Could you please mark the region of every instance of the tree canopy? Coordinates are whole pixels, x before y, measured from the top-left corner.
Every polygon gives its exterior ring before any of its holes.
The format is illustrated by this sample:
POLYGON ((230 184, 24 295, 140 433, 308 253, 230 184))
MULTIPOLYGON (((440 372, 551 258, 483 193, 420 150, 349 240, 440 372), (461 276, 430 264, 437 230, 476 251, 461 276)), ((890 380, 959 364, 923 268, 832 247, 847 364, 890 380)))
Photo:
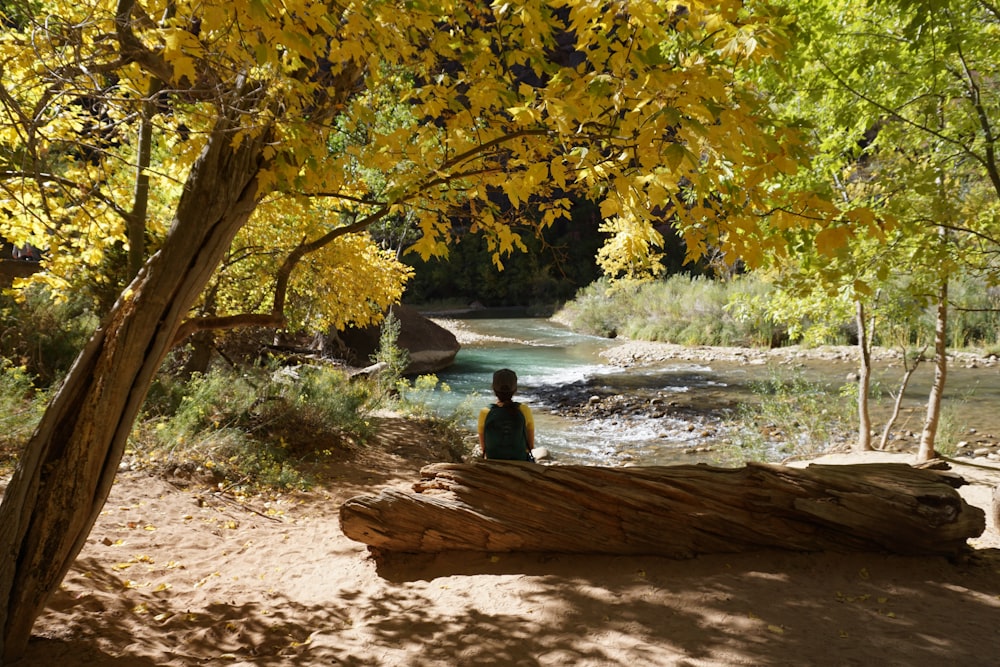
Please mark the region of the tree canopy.
MULTIPOLYGON (((5 81, 0 132, 4 159, 1 236, 45 249, 45 272, 37 276, 59 289, 75 289, 82 276, 99 283, 111 279, 109 268, 124 251, 144 258, 162 246, 187 171, 202 150, 220 111, 239 107, 239 120, 229 132, 234 143, 270 131, 257 184, 268 196, 225 265, 236 277, 261 266, 328 235, 362 231, 373 219, 403 215, 420 229, 414 250, 425 256, 447 252, 457 206, 468 207, 472 231, 486 235, 499 267, 503 255, 524 245, 510 223, 539 228, 568 215, 570 190, 600 201, 609 241, 600 258, 609 274, 627 274, 647 267, 662 239, 653 224, 667 221, 679 229, 693 258, 716 242, 743 260, 757 258, 770 242, 757 231, 765 205, 761 183, 795 166, 792 157, 801 153, 796 131, 772 127, 766 100, 739 70, 772 55, 784 42, 768 17, 737 3, 520 3, 351 4, 302 2, 205 3, 121 1, 25 5, 5 19, 11 29, 0 46, 5 81)), ((369 281, 372 298, 384 306, 405 275, 397 270, 394 280, 369 281)), ((350 322, 342 299, 326 319, 350 322)), ((352 264, 356 276, 372 263, 371 252, 352 264)))
MULTIPOLYGON (((888 281, 900 267, 913 267, 913 275, 930 294, 941 276, 953 275, 958 266, 993 277, 1000 193, 1000 173, 996 159, 996 125, 1000 112, 1000 90, 997 85, 999 12, 990 3, 962 0, 909 1, 801 2, 790 0, 781 3, 799 17, 795 45, 782 67, 789 78, 771 78, 786 116, 808 120, 813 143, 819 150, 800 186, 827 193, 831 202, 846 206, 866 205, 896 223, 875 237, 880 262, 861 257, 846 274, 849 280, 859 279, 858 289, 869 292, 888 281), (947 244, 939 242, 942 228, 952 233, 947 244)), ((813 262, 809 269, 835 278, 834 263, 848 257, 847 243, 826 243, 838 235, 865 243, 866 229, 829 227, 812 238, 819 256, 833 259, 833 263, 813 262)))

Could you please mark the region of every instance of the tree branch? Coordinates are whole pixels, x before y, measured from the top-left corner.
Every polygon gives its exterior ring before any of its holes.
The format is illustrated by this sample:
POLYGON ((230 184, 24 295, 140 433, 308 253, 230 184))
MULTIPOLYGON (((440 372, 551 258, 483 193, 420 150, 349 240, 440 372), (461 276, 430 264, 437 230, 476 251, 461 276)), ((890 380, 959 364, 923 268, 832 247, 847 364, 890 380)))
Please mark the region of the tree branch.
POLYGON ((1000 196, 1000 171, 997 167, 995 149, 995 139, 988 114, 982 103, 980 87, 977 83, 973 72, 966 60, 965 55, 959 42, 958 49, 958 55, 963 68, 963 82, 967 87, 970 100, 985 138, 984 147, 985 154, 983 164, 996 193, 1000 196))
POLYGON ((981 239, 992 245, 1000 245, 1000 240, 982 231, 976 230, 960 225, 955 225, 947 223, 937 222, 932 223, 937 227, 943 228, 952 231, 961 232, 981 239))
POLYGON ((312 241, 303 240, 287 257, 278 271, 272 309, 272 316, 284 318, 284 306, 286 301, 288 285, 292 272, 297 265, 307 254, 317 251, 342 236, 361 231, 386 216, 391 209, 389 205, 385 205, 374 213, 351 224, 336 228, 324 235, 312 241))
POLYGON ((520 130, 516 132, 502 135, 468 150, 458 154, 442 163, 440 169, 447 170, 473 158, 480 154, 510 141, 524 137, 533 136, 544 136, 550 134, 549 130, 542 128, 531 130, 520 130))
POLYGON ((965 154, 981 164, 985 164, 983 156, 979 155, 968 146, 964 144, 959 140, 948 136, 938 130, 905 116, 901 112, 886 105, 852 86, 836 72, 826 59, 819 57, 818 59, 822 65, 838 83, 842 87, 856 97, 879 109, 900 122, 958 148, 960 152, 965 154))
MULTIPOLYGON (((81 190, 81 184, 75 181, 48 172, 32 173, 25 172, 18 170, 0 170, 0 179, 28 177, 34 179, 48 181, 64 186, 68 189, 77 190, 81 190)), ((124 219, 128 218, 130 214, 126 211, 113 200, 103 194, 98 190, 92 190, 86 193, 99 201, 124 219)))
POLYGON ((995 20, 1000 21, 1000 7, 993 3, 989 2, 985 0, 980 0, 978 4, 991 14, 992 14, 995 20))
POLYGON ((256 314, 249 313, 227 316, 191 318, 183 322, 177 331, 172 342, 172 346, 177 346, 191 335, 200 331, 232 329, 256 326, 260 327, 277 328, 283 327, 287 322, 282 315, 266 314, 256 314))
POLYGON ((116 8, 115 19, 116 33, 122 54, 127 62, 135 62, 165 83, 170 83, 173 72, 172 67, 156 54, 148 49, 135 35, 132 29, 135 0, 119 0, 116 8))

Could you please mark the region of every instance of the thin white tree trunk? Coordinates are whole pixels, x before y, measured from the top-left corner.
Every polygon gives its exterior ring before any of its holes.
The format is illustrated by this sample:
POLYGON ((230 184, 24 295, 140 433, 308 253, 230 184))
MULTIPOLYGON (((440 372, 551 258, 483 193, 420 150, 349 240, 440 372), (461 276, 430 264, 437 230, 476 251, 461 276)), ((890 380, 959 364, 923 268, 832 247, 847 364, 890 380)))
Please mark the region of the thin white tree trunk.
POLYGON ((856 300, 856 317, 858 332, 858 342, 861 362, 859 371, 858 392, 857 398, 858 402, 859 429, 856 450, 861 451, 868 451, 872 450, 871 437, 871 422, 869 410, 869 396, 871 376, 871 362, 870 343, 867 331, 864 306, 861 300, 856 300))
POLYGON ((936 315, 935 334, 935 375, 928 399, 927 410, 917 457, 918 462, 928 461, 936 457, 935 446, 935 441, 940 418, 943 394, 947 375, 947 338, 948 286, 947 279, 943 279, 939 291, 936 315))
POLYGON ((890 432, 895 423, 898 418, 901 408, 902 400, 912 376, 921 363, 926 347, 915 358, 912 366, 910 366, 907 360, 906 348, 903 344, 902 351, 902 359, 905 372, 901 380, 899 389, 896 395, 892 411, 883 429, 878 448, 880 450, 885 450, 887 446, 890 432))

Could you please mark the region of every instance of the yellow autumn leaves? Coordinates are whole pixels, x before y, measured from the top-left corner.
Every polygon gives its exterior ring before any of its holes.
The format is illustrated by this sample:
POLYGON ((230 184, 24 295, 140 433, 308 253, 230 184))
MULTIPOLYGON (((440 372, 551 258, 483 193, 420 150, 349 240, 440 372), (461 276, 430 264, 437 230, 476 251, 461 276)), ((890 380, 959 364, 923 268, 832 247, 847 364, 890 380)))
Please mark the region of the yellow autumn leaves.
MULTIPOLYGON (((498 268, 507 254, 525 248, 521 238, 569 217, 573 202, 585 197, 600 203, 607 240, 598 260, 609 275, 637 276, 656 271, 666 225, 687 241, 689 260, 713 247, 754 264, 768 244, 763 224, 773 180, 796 169, 802 148, 797 131, 772 125, 767 106, 742 71, 782 48, 781 32, 738 2, 524 2, 503 4, 378 2, 329 6, 304 0, 238 3, 153 0, 137 3, 128 27, 136 41, 118 40, 114 2, 45 0, 41 12, 64 17, 75 47, 51 34, 47 40, 28 40, 28 28, 0 39, 7 90, 0 115, 0 140, 7 155, 26 151, 60 175, 58 179, 7 179, 0 204, 13 213, 0 223, 0 235, 46 248, 49 284, 69 292, 81 266, 101 272, 109 253, 129 247, 125 231, 139 197, 136 181, 141 113, 152 131, 149 200, 144 221, 148 254, 159 248, 209 127, 236 105, 234 146, 266 129, 275 139, 262 149, 256 183, 264 200, 238 237, 211 293, 220 314, 269 310, 278 269, 292 251, 344 225, 385 215, 419 232, 408 247, 425 257, 443 254, 459 234, 454 217, 468 215, 467 229, 485 235, 498 268), (28 116, 45 120, 27 128, 28 116), (82 160, 77 147, 93 149, 82 160)), ((366 235, 351 234, 310 252, 293 270, 291 323, 319 327, 367 323, 400 295, 410 272, 366 235)))
MULTIPOLYGON (((390 304, 398 302, 412 269, 398 261, 391 251, 379 247, 368 233, 361 232, 342 236, 318 251, 306 255, 293 275, 290 286, 291 298, 286 312, 291 327, 322 331, 332 327, 341 329, 350 324, 364 326, 378 320, 390 304)), ((304 237, 315 238, 341 224, 336 211, 327 206, 301 198, 284 198, 261 206, 234 242, 230 257, 217 275, 215 291, 218 315, 271 310, 274 277, 286 257, 304 237)))

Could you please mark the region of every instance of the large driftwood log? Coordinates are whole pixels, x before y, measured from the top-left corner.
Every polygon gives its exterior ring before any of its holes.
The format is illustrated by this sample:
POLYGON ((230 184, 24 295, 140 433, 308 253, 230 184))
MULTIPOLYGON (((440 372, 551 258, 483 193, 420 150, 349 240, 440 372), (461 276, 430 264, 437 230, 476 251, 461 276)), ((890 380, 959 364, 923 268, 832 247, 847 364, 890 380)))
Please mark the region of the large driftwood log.
POLYGON ((686 558, 702 554, 775 549, 802 551, 869 551, 919 555, 950 555, 967 548, 967 538, 979 536, 985 529, 985 512, 966 503, 954 488, 966 482, 959 476, 897 463, 824 465, 795 468, 757 463, 734 469, 698 465, 616 468, 580 466, 545 466, 528 463, 485 462, 469 464, 437 464, 425 467, 412 492, 389 488, 376 495, 351 498, 339 510, 344 535, 380 550, 404 552, 477 551, 502 552, 520 551, 600 554, 639 554, 686 558))

